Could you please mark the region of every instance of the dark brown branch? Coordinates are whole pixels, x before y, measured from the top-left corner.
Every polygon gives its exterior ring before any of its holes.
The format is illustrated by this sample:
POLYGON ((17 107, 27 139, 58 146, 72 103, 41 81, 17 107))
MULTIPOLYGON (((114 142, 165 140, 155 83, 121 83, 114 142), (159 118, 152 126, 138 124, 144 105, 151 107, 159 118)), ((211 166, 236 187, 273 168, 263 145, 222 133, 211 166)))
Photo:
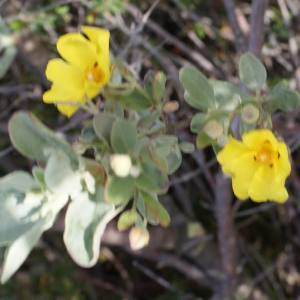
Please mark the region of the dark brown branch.
POLYGON ((268 5, 268 0, 253 0, 252 3, 252 8, 250 26, 250 33, 249 40, 248 51, 252 53, 259 58, 260 58, 262 46, 263 46, 264 38, 264 15, 268 5))
POLYGON ((223 4, 225 8, 229 23, 232 29, 235 39, 235 43, 237 51, 241 54, 247 51, 247 46, 246 39, 239 25, 236 14, 235 13, 235 8, 234 1, 232 0, 223 0, 223 4))
POLYGON ((232 192, 231 183, 229 179, 225 179, 223 173, 219 172, 216 177, 215 202, 215 213, 217 221, 218 227, 218 235, 219 247, 221 254, 223 268, 225 277, 222 283, 222 288, 220 292, 219 299, 225 300, 229 299, 236 286, 236 271, 238 254, 237 247, 237 235, 233 220, 231 205, 232 199, 232 192))

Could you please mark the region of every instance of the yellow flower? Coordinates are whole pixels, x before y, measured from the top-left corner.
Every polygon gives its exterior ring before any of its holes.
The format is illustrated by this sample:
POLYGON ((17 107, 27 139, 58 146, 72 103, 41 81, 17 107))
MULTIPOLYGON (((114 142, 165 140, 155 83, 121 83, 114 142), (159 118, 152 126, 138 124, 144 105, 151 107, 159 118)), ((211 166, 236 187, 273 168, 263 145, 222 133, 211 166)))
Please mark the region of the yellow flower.
MULTIPOLYGON (((110 34, 108 30, 93 27, 83 26, 81 31, 90 39, 87 39, 79 33, 69 33, 60 37, 57 43, 57 47, 58 51, 64 60, 60 59, 53 59, 49 61, 46 70, 46 78, 53 83, 51 89, 43 94, 43 101, 47 103, 68 102, 77 102, 86 103, 85 94, 90 98, 95 97, 101 89, 110 79, 109 56, 109 40, 110 34)), ((78 110, 78 106, 74 106, 67 104, 58 103, 57 107, 61 113, 69 117, 78 110)))
POLYGON ((230 136, 229 143, 217 154, 217 159, 222 166, 223 172, 232 175, 232 184, 234 193, 238 198, 243 199, 251 198, 253 201, 260 202, 269 200, 282 203, 288 199, 288 193, 284 186, 285 180, 290 173, 291 167, 289 160, 287 147, 285 143, 278 141, 271 131, 266 129, 254 130, 243 134, 242 141, 238 141, 230 136))

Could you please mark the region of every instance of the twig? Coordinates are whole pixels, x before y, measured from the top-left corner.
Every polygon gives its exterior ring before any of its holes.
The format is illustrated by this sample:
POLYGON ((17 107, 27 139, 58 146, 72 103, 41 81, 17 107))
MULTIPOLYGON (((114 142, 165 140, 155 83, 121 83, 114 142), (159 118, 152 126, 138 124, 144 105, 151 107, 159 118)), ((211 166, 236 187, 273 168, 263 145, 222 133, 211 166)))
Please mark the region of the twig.
POLYGON ((132 47, 133 46, 138 35, 143 30, 145 25, 149 18, 151 14, 154 9, 158 4, 160 0, 156 0, 150 7, 147 12, 143 15, 140 13, 135 15, 136 20, 138 24, 137 28, 133 29, 135 30, 130 31, 130 38, 126 45, 123 49, 119 55, 121 56, 119 57, 124 57, 127 53, 131 46, 132 47))
POLYGON ((255 213, 270 209, 270 208, 278 206, 279 204, 274 202, 270 202, 272 203, 261 204, 258 206, 254 208, 249 209, 242 211, 238 212, 233 216, 236 218, 244 217, 249 215, 253 215, 255 213))
POLYGON ((237 51, 241 54, 247 51, 246 40, 244 36, 238 23, 237 17, 236 17, 234 4, 233 0, 223 0, 223 3, 227 14, 228 20, 234 34, 235 39, 235 43, 237 51))
POLYGON ((167 281, 161 277, 156 274, 148 268, 147 268, 135 260, 131 264, 147 276, 155 281, 160 285, 169 290, 178 293, 180 293, 181 292, 167 281))
POLYGON ((111 250, 107 247, 102 247, 101 251, 109 261, 113 262, 112 263, 118 271, 125 282, 127 287, 128 292, 132 292, 134 288, 134 286, 129 274, 122 264, 119 261, 115 256, 111 250))
POLYGON ((10 146, 5 149, 1 151, 0 152, 0 157, 6 156, 7 154, 11 152, 14 148, 13 146, 10 146))
MULTIPOLYGON (((190 181, 190 180, 198 175, 199 175, 204 172, 203 168, 199 168, 197 169, 189 172, 185 172, 182 176, 178 177, 176 177, 174 176, 170 181, 170 186, 176 185, 182 183, 190 181)), ((217 163, 216 159, 214 158, 207 162, 205 165, 207 168, 211 167, 217 163)))
POLYGON ((300 89, 300 66, 299 53, 298 55, 299 50, 297 45, 297 41, 295 36, 291 28, 291 20, 289 12, 285 0, 277 0, 284 22, 286 28, 289 36, 288 39, 290 52, 295 69, 295 76, 297 84, 297 88, 300 89))
MULTIPOLYGON (((166 42, 175 45, 179 50, 192 59, 202 68, 207 71, 214 74, 218 73, 218 71, 214 66, 214 65, 198 52, 194 51, 178 39, 170 34, 156 23, 154 22, 150 19, 147 20, 146 26, 151 30, 160 36, 163 37, 166 42)), ((125 6, 129 13, 135 16, 139 14, 139 10, 134 6, 130 4, 126 4, 125 6)))
POLYGON ((253 246, 249 244, 248 248, 261 269, 262 270, 264 271, 255 277, 249 285, 252 287, 249 294, 250 295, 254 286, 264 278, 266 277, 270 283, 272 287, 276 292, 280 300, 285 300, 286 298, 284 295, 282 290, 275 277, 273 273, 283 262, 282 260, 277 262, 270 267, 267 266, 267 265, 259 253, 253 246))
POLYGON ((231 185, 229 180, 224 178, 224 176, 220 171, 216 176, 215 199, 215 213, 217 221, 218 227, 218 235, 219 247, 221 254, 223 268, 225 275, 219 297, 220 300, 227 300, 231 295, 236 285, 236 274, 238 250, 237 249, 237 234, 234 226, 231 208, 232 196, 232 192, 231 185))
POLYGON ((268 0, 252 0, 252 7, 251 18, 250 27, 251 25, 249 40, 248 51, 252 53, 259 58, 260 58, 262 46, 263 46, 264 38, 264 16, 266 9, 268 5, 268 0))

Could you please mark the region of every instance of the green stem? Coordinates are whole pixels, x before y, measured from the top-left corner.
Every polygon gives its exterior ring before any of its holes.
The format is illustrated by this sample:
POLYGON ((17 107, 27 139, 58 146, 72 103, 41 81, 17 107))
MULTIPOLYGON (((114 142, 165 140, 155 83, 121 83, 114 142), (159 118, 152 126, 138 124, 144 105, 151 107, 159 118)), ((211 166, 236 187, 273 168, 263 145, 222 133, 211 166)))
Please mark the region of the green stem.
POLYGON ((136 211, 137 207, 138 195, 138 189, 136 188, 135 187, 134 196, 132 208, 132 211, 136 211))
POLYGON ((89 97, 85 94, 85 96, 86 102, 88 106, 93 112, 94 115, 99 113, 99 111, 97 107, 89 97))

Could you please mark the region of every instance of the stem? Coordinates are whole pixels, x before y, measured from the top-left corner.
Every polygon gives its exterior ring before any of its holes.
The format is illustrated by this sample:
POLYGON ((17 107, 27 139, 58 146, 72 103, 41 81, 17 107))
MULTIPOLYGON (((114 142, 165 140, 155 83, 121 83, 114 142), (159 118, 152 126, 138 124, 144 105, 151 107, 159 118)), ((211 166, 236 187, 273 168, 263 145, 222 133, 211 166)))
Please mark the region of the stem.
POLYGON ((94 115, 99 113, 99 112, 98 108, 88 96, 88 95, 85 94, 85 96, 86 102, 88 106, 93 112, 94 115))
POLYGON ((222 264, 225 277, 224 277, 219 297, 220 300, 228 300, 232 294, 236 286, 236 273, 238 253, 237 246, 237 234, 234 223, 233 219, 233 212, 231 207, 232 197, 232 190, 230 180, 224 178, 222 172, 219 172, 216 177, 215 200, 215 215, 217 220, 218 228, 218 235, 219 247, 221 254, 222 264))
POLYGON ((251 9, 252 7, 250 26, 251 29, 250 32, 248 50, 257 57, 260 58, 261 54, 261 50, 263 45, 264 39, 264 15, 268 5, 268 0, 253 0, 252 2, 251 9))
POLYGON ((133 202, 132 211, 136 211, 138 198, 138 189, 136 188, 135 187, 134 196, 133 202))

